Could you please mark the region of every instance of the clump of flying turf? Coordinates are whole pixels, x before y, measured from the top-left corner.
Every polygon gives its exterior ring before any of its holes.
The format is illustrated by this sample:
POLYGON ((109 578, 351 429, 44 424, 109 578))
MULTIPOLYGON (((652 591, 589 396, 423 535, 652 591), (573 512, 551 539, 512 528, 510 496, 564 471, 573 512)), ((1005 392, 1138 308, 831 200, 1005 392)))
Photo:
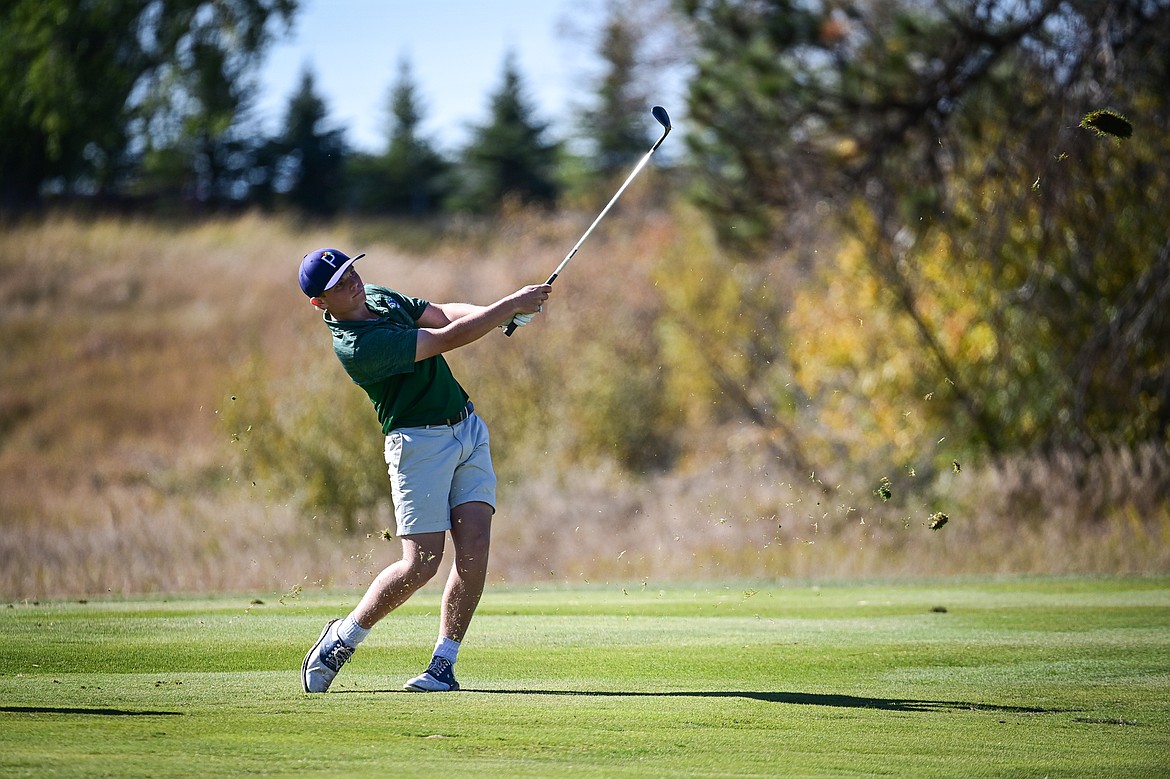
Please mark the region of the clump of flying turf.
POLYGON ((1107 109, 1100 109, 1086 114, 1080 123, 1081 128, 1092 130, 1100 136, 1112 136, 1118 138, 1127 138, 1131 137, 1133 130, 1132 124, 1121 114, 1107 109))
POLYGON ((949 517, 944 513, 938 512, 931 515, 928 527, 933 530, 941 529, 949 521, 949 517))
POLYGON ((892 497, 891 487, 891 483, 888 477, 882 477, 881 481, 875 492, 883 501, 887 501, 892 497))

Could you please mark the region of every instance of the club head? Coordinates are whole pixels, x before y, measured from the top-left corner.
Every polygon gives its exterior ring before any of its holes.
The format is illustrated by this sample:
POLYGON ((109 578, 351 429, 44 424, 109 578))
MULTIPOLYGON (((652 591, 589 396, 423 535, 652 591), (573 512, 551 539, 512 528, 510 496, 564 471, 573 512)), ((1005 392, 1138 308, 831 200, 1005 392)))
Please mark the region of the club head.
POLYGON ((661 106, 654 106, 652 109, 652 115, 668 132, 672 127, 669 116, 665 108, 661 106))

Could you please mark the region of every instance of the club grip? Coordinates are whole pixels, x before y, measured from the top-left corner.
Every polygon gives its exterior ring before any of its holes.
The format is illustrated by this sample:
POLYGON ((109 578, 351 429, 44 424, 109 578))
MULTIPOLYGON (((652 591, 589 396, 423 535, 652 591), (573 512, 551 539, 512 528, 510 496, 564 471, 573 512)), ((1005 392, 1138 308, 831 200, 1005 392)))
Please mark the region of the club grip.
MULTIPOLYGON (((506 336, 511 337, 517 328, 517 326, 514 322, 510 322, 505 328, 504 333, 506 336)), ((551 285, 556 279, 559 274, 558 272, 554 272, 545 282, 546 285, 551 285)))

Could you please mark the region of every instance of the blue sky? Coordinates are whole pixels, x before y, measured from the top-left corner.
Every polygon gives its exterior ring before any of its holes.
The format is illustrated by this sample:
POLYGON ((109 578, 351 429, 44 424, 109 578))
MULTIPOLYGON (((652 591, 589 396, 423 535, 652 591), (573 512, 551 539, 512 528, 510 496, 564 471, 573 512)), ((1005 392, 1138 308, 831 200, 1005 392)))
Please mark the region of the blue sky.
POLYGON ((525 86, 541 120, 552 122, 553 133, 563 137, 573 109, 588 102, 588 75, 598 68, 589 39, 603 21, 603 3, 595 0, 302 0, 292 31, 269 49, 261 75, 261 99, 258 106, 270 132, 277 130, 306 64, 312 69, 334 126, 344 126, 349 144, 364 151, 378 151, 385 144, 389 96, 402 56, 409 59, 424 104, 424 132, 443 149, 454 149, 466 141, 469 125, 486 121, 490 94, 498 90, 505 54, 514 51, 525 86))

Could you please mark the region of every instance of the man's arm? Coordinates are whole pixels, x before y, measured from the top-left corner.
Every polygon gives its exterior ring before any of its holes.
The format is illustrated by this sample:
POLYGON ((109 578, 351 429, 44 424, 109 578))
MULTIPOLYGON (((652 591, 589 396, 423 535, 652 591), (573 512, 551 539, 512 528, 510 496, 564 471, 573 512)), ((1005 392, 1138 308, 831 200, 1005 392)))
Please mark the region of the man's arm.
POLYGON ((422 327, 417 331, 415 362, 449 351, 477 340, 510 320, 517 314, 537 312, 552 290, 548 284, 528 286, 487 306, 479 306, 458 303, 450 304, 429 304, 417 321, 422 327))
POLYGON ((450 303, 436 304, 432 303, 427 305, 422 315, 418 318, 417 323, 420 327, 436 329, 441 328, 455 321, 471 314, 480 312, 486 307, 463 303, 450 303))

